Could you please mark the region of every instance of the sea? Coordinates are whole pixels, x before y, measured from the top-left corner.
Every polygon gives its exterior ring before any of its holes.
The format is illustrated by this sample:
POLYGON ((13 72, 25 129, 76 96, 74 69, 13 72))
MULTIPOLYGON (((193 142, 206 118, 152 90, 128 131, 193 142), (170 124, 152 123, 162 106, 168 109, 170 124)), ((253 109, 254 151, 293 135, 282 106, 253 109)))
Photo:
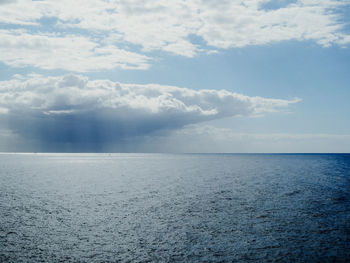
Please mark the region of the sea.
POLYGON ((44 154, 0 154, 0 262, 173 262, 350 262, 350 154, 44 154))

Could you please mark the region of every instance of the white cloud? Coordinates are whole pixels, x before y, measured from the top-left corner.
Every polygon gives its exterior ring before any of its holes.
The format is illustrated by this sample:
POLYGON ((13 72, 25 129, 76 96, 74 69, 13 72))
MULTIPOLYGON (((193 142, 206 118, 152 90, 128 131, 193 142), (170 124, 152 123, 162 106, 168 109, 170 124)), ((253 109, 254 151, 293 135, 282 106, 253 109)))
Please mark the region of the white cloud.
POLYGON ((299 99, 288 100, 251 97, 223 90, 198 90, 153 84, 146 85, 130 84, 123 84, 106 80, 89 80, 84 76, 70 75, 59 77, 45 77, 38 75, 33 75, 25 77, 16 75, 15 79, 0 82, 0 107, 2 112, 1 117, 4 123, 8 123, 8 128, 20 135, 44 141, 67 142, 73 143, 78 142, 83 138, 88 142, 95 143, 103 143, 107 141, 113 141, 126 137, 142 136, 164 130, 178 129, 186 125, 231 116, 252 116, 277 110, 288 106, 299 101, 299 99))
MULTIPOLYGON (((7 57, 0 60, 14 67, 29 65, 47 69, 63 67, 73 71, 85 71, 118 67, 125 68, 148 68, 147 58, 141 55, 121 50, 121 46, 130 45, 138 47, 140 52, 147 53, 148 51, 159 50, 187 57, 192 57, 201 52, 208 53, 211 48, 225 49, 264 44, 288 40, 313 41, 325 47, 335 44, 346 45, 350 43, 350 39, 343 29, 346 22, 339 11, 349 1, 321 0, 316 1, 306 0, 290 1, 246 0, 233 1, 193 0, 154 1, 148 0, 118 0, 104 1, 82 0, 70 1, 66 0, 56 1, 52 0, 42 1, 20 0, 16 1, 3 1, 0 10, 0 23, 25 27, 27 31, 23 33, 29 42, 34 40, 40 42, 42 38, 48 38, 49 46, 55 48, 60 55, 64 54, 64 59, 70 59, 70 63, 61 61, 47 62, 45 58, 38 55, 42 50, 40 45, 24 52, 17 46, 9 46, 0 53, 9 52, 15 55, 14 61, 7 57), (83 61, 87 60, 89 65, 71 66, 76 58, 80 47, 79 59, 83 61), (45 18, 50 18, 54 21, 48 30, 45 18), (56 33, 60 32, 59 36, 49 37, 45 30, 56 33), (194 41, 195 38, 202 39, 207 46, 194 41), (269 4, 274 4, 277 8, 264 8, 269 4), (91 69, 93 64, 98 66, 91 69), (37 63, 33 62, 35 56, 37 63)), ((13 35, 13 32, 4 33, 13 35)))
POLYGON ((4 108, 0 107, 0 114, 7 114, 8 113, 8 109, 6 108, 4 108))
POLYGON ((154 84, 143 85, 137 84, 123 84, 106 80, 90 80, 86 77, 78 75, 69 75, 58 77, 46 77, 36 74, 25 76, 16 74, 14 79, 7 81, 0 81, 0 106, 11 111, 26 110, 34 110, 40 113, 48 114, 57 113, 61 111, 80 112, 95 110, 108 109, 118 112, 119 109, 126 109, 140 112, 139 114, 161 115, 165 113, 191 114, 194 122, 216 118, 241 115, 251 115, 274 111, 279 108, 287 107, 290 103, 297 103, 299 99, 288 100, 276 99, 270 99, 259 97, 251 97, 223 90, 197 90, 154 84))
POLYGON ((0 30, 0 60, 9 66, 16 67, 33 66, 39 68, 50 70, 55 69, 62 69, 79 72, 93 71, 97 71, 119 67, 125 69, 145 69, 149 67, 149 58, 143 55, 138 54, 120 49, 114 46, 101 45, 86 37, 81 36, 69 35, 62 36, 53 34, 45 34, 39 33, 33 34, 23 30, 0 30))

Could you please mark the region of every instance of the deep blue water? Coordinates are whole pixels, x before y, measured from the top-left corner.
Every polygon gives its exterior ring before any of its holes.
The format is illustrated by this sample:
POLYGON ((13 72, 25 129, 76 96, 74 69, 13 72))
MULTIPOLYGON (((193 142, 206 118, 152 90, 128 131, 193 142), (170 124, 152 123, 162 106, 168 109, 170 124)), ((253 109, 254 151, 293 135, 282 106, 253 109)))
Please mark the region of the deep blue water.
POLYGON ((178 154, 32 154, 24 155, 0 154, 0 262, 350 262, 350 155, 296 155, 178 154))

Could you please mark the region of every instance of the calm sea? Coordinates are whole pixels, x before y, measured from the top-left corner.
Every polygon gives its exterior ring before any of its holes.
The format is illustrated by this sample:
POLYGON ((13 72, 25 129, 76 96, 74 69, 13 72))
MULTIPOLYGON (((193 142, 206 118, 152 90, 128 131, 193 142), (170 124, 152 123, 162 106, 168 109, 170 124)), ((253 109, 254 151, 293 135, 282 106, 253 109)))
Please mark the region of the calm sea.
POLYGON ((307 155, 250 154, 244 155, 228 154, 23 154, 0 154, 0 262, 350 262, 350 155, 337 154, 307 155))

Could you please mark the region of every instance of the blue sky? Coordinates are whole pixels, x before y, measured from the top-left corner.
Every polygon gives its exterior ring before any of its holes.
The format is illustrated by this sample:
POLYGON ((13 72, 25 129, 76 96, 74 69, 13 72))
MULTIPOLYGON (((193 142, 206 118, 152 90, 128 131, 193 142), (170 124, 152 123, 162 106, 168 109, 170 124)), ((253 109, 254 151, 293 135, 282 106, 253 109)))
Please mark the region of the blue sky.
POLYGON ((0 129, 0 151, 82 151, 221 152, 350 152, 349 100, 350 58, 349 1, 321 1, 305 0, 294 1, 272 0, 213 1, 209 0, 143 1, 134 0, 96 1, 55 1, 1 0, 0 5, 0 129))

